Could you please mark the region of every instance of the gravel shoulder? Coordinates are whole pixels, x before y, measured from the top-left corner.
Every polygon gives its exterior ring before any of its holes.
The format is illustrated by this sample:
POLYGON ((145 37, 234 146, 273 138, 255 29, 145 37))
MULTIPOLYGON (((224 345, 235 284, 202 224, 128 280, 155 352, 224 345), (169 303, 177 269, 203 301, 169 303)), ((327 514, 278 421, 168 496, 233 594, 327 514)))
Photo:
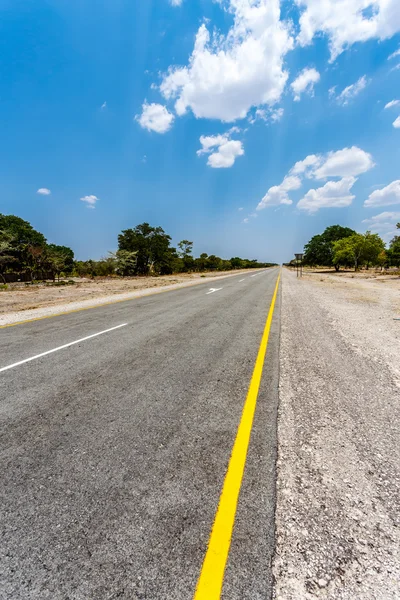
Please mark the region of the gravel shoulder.
POLYGON ((334 600, 397 600, 400 596, 400 537, 398 527, 400 496, 400 431, 398 419, 400 394, 400 321, 393 320, 400 317, 400 279, 381 282, 376 279, 311 275, 297 280, 295 274, 284 269, 283 275, 280 364, 280 403, 278 421, 278 462, 276 525, 276 552, 274 561, 275 597, 280 600, 297 600, 319 598, 334 600))
POLYGON ((156 293, 162 291, 172 290, 199 284, 209 283, 220 279, 255 271, 252 269, 223 272, 208 272, 201 275, 197 273, 154 277, 138 277, 115 279, 116 278, 77 279, 74 285, 58 287, 41 284, 12 286, 6 291, 0 293, 0 327, 29 320, 103 305, 109 303, 132 299, 156 293))

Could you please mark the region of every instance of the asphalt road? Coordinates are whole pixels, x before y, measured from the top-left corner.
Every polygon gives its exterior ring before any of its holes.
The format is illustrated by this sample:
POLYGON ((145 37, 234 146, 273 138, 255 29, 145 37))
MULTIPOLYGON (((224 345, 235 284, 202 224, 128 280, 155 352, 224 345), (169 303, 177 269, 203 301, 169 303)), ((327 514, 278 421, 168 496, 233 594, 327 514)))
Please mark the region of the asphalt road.
MULTIPOLYGON (((242 274, 214 283, 218 290, 209 294, 210 284, 160 294, 7 328, 0 330, 0 404, 1 426, 0 483, 1 505, 0 599, 105 600, 115 599, 190 600, 194 596, 234 442, 279 271, 272 269, 255 274, 242 274), (53 349, 110 329, 104 333, 48 354, 53 349), (14 364, 47 352, 30 362, 14 364)), ((274 543, 276 435, 280 309, 280 291, 275 309, 221 598, 228 600, 267 599, 271 596, 271 559, 274 543)))

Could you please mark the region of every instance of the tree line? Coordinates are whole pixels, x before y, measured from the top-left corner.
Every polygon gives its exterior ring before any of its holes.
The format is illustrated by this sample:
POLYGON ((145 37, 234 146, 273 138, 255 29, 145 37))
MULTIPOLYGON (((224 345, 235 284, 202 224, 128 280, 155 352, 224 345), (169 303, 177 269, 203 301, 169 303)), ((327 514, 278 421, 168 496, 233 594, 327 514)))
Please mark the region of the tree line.
POLYGON ((175 248, 171 244, 171 237, 160 227, 152 227, 147 223, 143 223, 133 228, 124 230, 118 235, 118 250, 98 260, 79 261, 75 259, 73 250, 66 246, 49 244, 43 234, 35 230, 30 223, 16 216, 0 214, 0 277, 4 283, 18 279, 28 281, 43 279, 55 279, 61 276, 114 276, 161 275, 186 272, 220 271, 273 266, 274 263, 261 263, 257 261, 235 257, 228 260, 204 253, 197 258, 193 257, 193 241, 183 240, 175 248))
MULTIPOLYGON (((349 228, 338 225, 334 225, 326 228, 323 233, 313 236, 304 248, 303 264, 310 266, 319 266, 334 267, 338 272, 341 267, 359 269, 363 267, 367 269, 371 266, 384 268, 400 266, 400 235, 395 235, 387 247, 382 239, 378 234, 367 231, 364 235, 349 228)), ((400 222, 395 226, 400 230, 400 222)))

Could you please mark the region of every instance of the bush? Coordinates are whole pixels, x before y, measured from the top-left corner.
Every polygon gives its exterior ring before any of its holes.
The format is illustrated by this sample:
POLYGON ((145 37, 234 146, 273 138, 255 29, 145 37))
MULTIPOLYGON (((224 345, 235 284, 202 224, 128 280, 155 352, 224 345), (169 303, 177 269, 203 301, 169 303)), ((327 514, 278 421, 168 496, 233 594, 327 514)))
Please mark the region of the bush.
POLYGON ((0 284, 0 291, 6 291, 8 289, 8 285, 6 284, 0 284))
POLYGON ((75 281, 71 280, 66 281, 62 280, 61 281, 53 282, 46 285, 55 286, 57 287, 60 286, 75 285, 75 281))

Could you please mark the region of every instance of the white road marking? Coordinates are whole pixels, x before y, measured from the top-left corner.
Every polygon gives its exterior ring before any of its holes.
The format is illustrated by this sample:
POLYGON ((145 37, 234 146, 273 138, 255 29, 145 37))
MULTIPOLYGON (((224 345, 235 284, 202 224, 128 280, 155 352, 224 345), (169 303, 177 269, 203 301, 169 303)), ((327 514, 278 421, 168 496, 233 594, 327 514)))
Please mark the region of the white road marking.
POLYGON ((104 334, 128 325, 125 323, 108 329, 85 337, 80 339, 50 350, 39 354, 34 356, 12 364, 5 367, 0 368, 0 372, 2 372, 32 361, 58 351, 79 343, 87 340, 104 334))
POLYGON ((243 282, 245 279, 241 279, 243 280, 239 280, 239 282, 243 282))
POLYGON ((219 291, 224 288, 210 288, 210 291, 206 293, 206 295, 219 291))

